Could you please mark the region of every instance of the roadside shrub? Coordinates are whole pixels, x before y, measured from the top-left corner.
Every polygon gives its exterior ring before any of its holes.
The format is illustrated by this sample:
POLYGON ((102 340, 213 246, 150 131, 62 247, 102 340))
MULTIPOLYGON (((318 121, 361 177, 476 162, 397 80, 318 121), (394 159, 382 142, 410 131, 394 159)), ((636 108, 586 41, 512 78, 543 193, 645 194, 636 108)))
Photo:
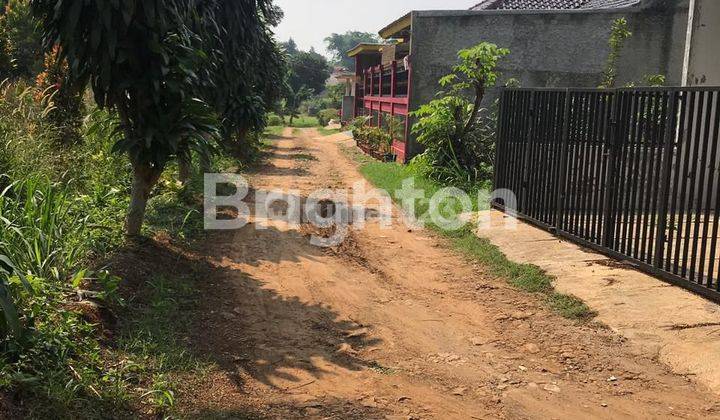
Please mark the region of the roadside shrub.
POLYGON ((418 119, 412 130, 418 137, 418 141, 426 148, 421 158, 426 175, 442 183, 467 187, 489 181, 492 175, 494 159, 494 146, 496 123, 496 103, 489 110, 481 107, 487 89, 495 85, 498 75, 495 70, 499 60, 509 54, 508 50, 489 43, 482 43, 472 48, 458 52, 460 63, 454 68, 452 73, 442 78, 439 84, 446 90, 440 93, 440 97, 420 107, 413 115, 418 119))
POLYGON ((56 127, 58 134, 58 142, 66 144, 78 142, 81 138, 79 133, 82 122, 83 106, 81 94, 70 90, 65 81, 68 69, 67 61, 60 59, 60 50, 57 45, 45 55, 44 70, 36 78, 36 101, 49 104, 50 108, 47 117, 56 127))
POLYGON ((352 128, 353 135, 359 147, 374 156, 380 158, 386 154, 391 153, 392 141, 392 137, 388 131, 380 128, 366 125, 360 125, 352 128))
POLYGON ((4 8, 4 13, 0 13, 0 44, 4 44, 4 54, 0 52, 0 61, 6 61, 5 66, 10 65, 5 69, 8 73, 4 75, 0 72, 0 78, 7 76, 20 77, 30 80, 40 71, 43 62, 42 41, 41 33, 35 20, 32 15, 30 7, 30 0, 9 0, 4 8))
POLYGON ((19 272, 57 281, 68 278, 71 270, 78 265, 88 249, 84 238, 87 222, 87 216, 73 206, 73 202, 65 188, 51 184, 48 180, 36 176, 17 181, 0 193, 0 213, 4 216, 0 220, 0 254, 7 256, 15 269, 19 272))
POLYGON ((0 159, 0 165, 3 173, 22 175, 36 173, 41 173, 54 180, 59 179, 68 166, 62 162, 67 156, 57 153, 57 131, 54 125, 46 117, 53 107, 46 100, 36 101, 36 97, 39 93, 37 89, 23 80, 12 82, 6 80, 0 83, 0 143, 3 147, 0 159))
POLYGON ((284 119, 279 116, 276 114, 272 113, 268 115, 267 120, 267 125, 270 126, 280 126, 284 125, 284 119))
POLYGON ((324 127, 329 124, 331 120, 335 120, 339 119, 339 110, 334 108, 328 108, 318 112, 317 116, 320 126, 324 127))

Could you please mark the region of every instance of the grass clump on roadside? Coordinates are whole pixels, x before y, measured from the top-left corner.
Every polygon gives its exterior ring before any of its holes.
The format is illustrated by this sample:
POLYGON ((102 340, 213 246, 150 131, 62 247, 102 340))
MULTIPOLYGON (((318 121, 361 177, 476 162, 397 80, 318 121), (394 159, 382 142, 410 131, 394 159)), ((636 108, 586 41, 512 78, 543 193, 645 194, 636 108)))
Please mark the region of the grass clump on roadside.
POLYGON ((311 128, 320 126, 318 118, 310 116, 304 115, 300 115, 302 116, 294 117, 292 123, 288 125, 295 128, 311 128))
MULTIPOLYGON (((451 231, 443 229, 425 218, 426 226, 451 241, 453 248, 487 267, 492 275, 505 279, 511 285, 525 292, 542 295, 548 306, 563 317, 576 320, 584 320, 592 318, 594 314, 589 307, 576 297, 556 292, 552 283, 553 279, 537 266, 512 262, 494 245, 488 239, 479 237, 469 224, 458 230, 451 231)), ((360 171, 372 184, 388 192, 396 200, 396 192, 402 189, 404 180, 412 178, 416 189, 424 191, 424 198, 415 201, 415 215, 423 215, 429 210, 429 198, 445 187, 419 174, 417 168, 412 165, 402 165, 378 162, 354 148, 343 148, 344 152, 360 165, 360 171)), ((471 198, 476 197, 484 189, 477 186, 468 192, 471 198)), ((459 212, 459 204, 454 200, 450 203, 450 212, 459 212)), ((473 211, 485 210, 490 207, 478 208, 478 201, 473 201, 473 211)))
MULTIPOLYGON (((31 418, 132 418, 139 412, 163 414, 173 405, 174 373, 179 370, 172 354, 185 347, 179 341, 169 342, 163 334, 141 334, 151 328, 146 325, 128 332, 140 317, 147 316, 147 324, 158 322, 180 335, 184 321, 168 320, 160 313, 158 299, 150 307, 139 301, 122 299, 126 284, 105 269, 109 260, 116 266, 114 258, 126 248, 123 226, 132 181, 129 160, 112 152, 116 140, 115 125, 107 112, 91 108, 79 129, 77 142, 59 143, 59 129, 43 119, 43 110, 22 89, 5 86, 0 93, 0 303, 0 398, 13 405, 8 408, 13 416, 31 418), (154 357, 128 344, 131 340, 158 351, 154 357), (127 340, 121 344, 115 341, 119 333, 127 340)), ((150 238, 162 232, 180 241, 198 238, 202 231, 202 174, 196 169, 185 187, 176 180, 177 166, 172 164, 163 174, 149 201, 144 232, 150 238)), ((241 165, 234 157, 218 156, 213 162, 213 170, 218 172, 241 165)), ((179 302, 178 294, 173 290, 164 295, 179 302)), ((167 283, 182 281, 174 278, 167 283)))
POLYGON ((195 378, 201 377, 213 368, 213 364, 190 351, 187 336, 193 321, 193 311, 199 301, 194 278, 180 277, 167 278, 161 274, 139 287, 137 296, 143 297, 133 304, 133 309, 126 314, 125 324, 119 333, 117 344, 118 350, 127 361, 123 367, 130 371, 140 372, 143 379, 143 387, 146 391, 141 394, 141 401, 153 409, 156 416, 169 416, 174 409, 177 397, 178 385, 184 375, 191 375, 195 378))
POLYGON ((489 268, 491 274, 505 279, 511 285, 526 292, 544 295, 546 303, 556 312, 567 319, 586 320, 594 317, 595 313, 581 300, 576 297, 556 292, 552 283, 553 279, 537 266, 530 264, 522 264, 511 261, 493 244, 486 238, 478 237, 471 228, 467 227, 455 232, 449 232, 435 229, 450 239, 454 247, 458 250, 489 268))
POLYGON ((343 131, 340 129, 329 129, 324 127, 320 127, 316 129, 321 136, 328 136, 340 133, 343 131))
POLYGON ((279 126, 270 126, 266 127, 264 134, 265 136, 270 138, 270 139, 283 137, 282 136, 282 134, 285 128, 286 127, 281 125, 279 126))

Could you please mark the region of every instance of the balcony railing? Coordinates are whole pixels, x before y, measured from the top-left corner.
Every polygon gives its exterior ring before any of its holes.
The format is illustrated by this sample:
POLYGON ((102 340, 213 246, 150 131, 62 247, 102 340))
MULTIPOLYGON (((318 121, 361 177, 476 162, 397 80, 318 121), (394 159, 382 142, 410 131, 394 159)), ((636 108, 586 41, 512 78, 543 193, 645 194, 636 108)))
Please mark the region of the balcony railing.
POLYGON ((365 70, 363 92, 365 97, 380 97, 403 98, 408 96, 409 76, 409 71, 403 66, 402 62, 393 61, 391 64, 381 65, 369 68, 365 70))

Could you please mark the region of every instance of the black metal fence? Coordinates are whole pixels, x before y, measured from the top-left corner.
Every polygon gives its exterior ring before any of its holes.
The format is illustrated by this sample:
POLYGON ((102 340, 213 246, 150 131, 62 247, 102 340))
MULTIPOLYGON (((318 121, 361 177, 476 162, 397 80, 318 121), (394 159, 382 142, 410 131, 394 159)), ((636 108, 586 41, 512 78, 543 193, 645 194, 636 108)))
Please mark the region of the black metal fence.
POLYGON ((520 217, 565 237, 614 257, 623 259, 650 273, 720 302, 720 256, 718 251, 720 208, 720 88, 629 88, 625 89, 506 89, 502 92, 499 118, 495 184, 497 189, 510 189, 516 196, 516 209, 505 209, 506 200, 499 198, 492 204, 498 209, 515 211, 520 217))

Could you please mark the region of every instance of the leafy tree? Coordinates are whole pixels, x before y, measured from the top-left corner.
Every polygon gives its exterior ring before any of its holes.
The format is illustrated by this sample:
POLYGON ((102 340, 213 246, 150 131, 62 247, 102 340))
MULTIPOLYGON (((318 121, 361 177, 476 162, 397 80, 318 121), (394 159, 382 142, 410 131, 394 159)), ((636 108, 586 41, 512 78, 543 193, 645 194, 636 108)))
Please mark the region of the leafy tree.
POLYGON ((443 181, 459 183, 466 182, 472 183, 489 178, 492 171, 494 126, 484 114, 488 112, 481 107, 487 88, 493 87, 496 83, 498 76, 496 69, 499 60, 509 54, 509 50, 484 42, 470 49, 462 50, 458 53, 460 64, 454 67, 453 72, 440 80, 440 84, 447 90, 441 93, 439 98, 421 106, 413 115, 419 119, 411 130, 418 135, 418 141, 427 149, 420 158, 428 165, 430 174, 443 181))
POLYGON ((117 111, 122 138, 113 150, 128 153, 133 169, 133 184, 126 228, 130 236, 139 235, 150 192, 168 162, 179 157, 186 163, 192 149, 206 156, 212 140, 222 132, 227 137, 264 125, 265 106, 281 92, 281 70, 275 68, 280 56, 268 27, 279 22, 281 11, 268 0, 234 2, 218 0, 125 0, 121 2, 71 2, 55 0, 33 0, 34 11, 43 24, 46 46, 60 44, 62 57, 69 63, 68 78, 72 85, 82 87, 89 83, 99 106, 117 111))
POLYGON ((347 52, 356 46, 361 43, 374 43, 379 41, 377 35, 371 33, 356 31, 348 31, 343 34, 334 33, 325 39, 328 49, 333 55, 333 59, 336 64, 348 69, 354 68, 354 63, 353 59, 347 56, 347 52))
POLYGON ((288 56, 293 56, 299 53, 300 52, 295 41, 291 38, 289 38, 289 40, 281 45, 283 49, 288 56))
POLYGON ((330 75, 330 67, 327 59, 311 48, 310 51, 300 51, 291 37, 287 42, 280 44, 281 49, 284 53, 287 61, 283 76, 277 80, 282 80, 281 99, 275 101, 274 111, 284 120, 284 116, 289 116, 291 125, 294 118, 299 115, 301 105, 314 95, 318 95, 324 91, 326 82, 330 75))
POLYGON ((148 198, 168 161, 177 155, 183 141, 201 148, 216 131, 214 115, 206 104, 190 95, 192 85, 197 83, 197 69, 206 55, 198 49, 196 36, 190 32, 185 24, 188 14, 194 11, 192 2, 162 0, 126 0, 122 2, 33 0, 34 13, 42 23, 46 46, 60 45, 61 58, 66 58, 69 64, 68 81, 79 90, 89 82, 99 107, 116 110, 120 121, 118 129, 123 135, 113 150, 127 153, 132 164, 133 180, 130 205, 126 222, 126 232, 133 237, 140 234, 148 198))
MULTIPOLYGON (((282 20, 282 11, 273 5, 271 1, 245 2, 215 0, 204 2, 198 18, 194 23, 203 40, 203 50, 209 52, 213 65, 206 69, 196 93, 213 106, 220 118, 222 131, 222 145, 241 159, 251 155, 256 145, 251 143, 257 138, 250 133, 262 132, 266 123, 266 115, 281 96, 284 88, 284 76, 286 72, 285 58, 270 29, 282 20)), ((184 153, 180 161, 182 170, 189 158, 189 153, 184 153)))
POLYGON ((291 71, 288 80, 293 92, 299 92, 303 86, 318 94, 324 90, 326 81, 330 76, 330 68, 327 59, 321 55, 311 50, 308 52, 301 52, 289 57, 289 64, 291 71))
POLYGON ((614 88, 616 83, 617 75, 617 64, 625 44, 626 40, 632 36, 630 29, 626 18, 618 18, 612 23, 611 34, 609 40, 609 52, 605 69, 603 73, 603 81, 600 87, 607 88, 614 88))
POLYGON ((303 85, 295 91, 292 86, 288 86, 285 94, 283 115, 289 115, 289 123, 291 127, 294 119, 299 116, 299 110, 301 103, 311 97, 313 93, 310 89, 303 85))

